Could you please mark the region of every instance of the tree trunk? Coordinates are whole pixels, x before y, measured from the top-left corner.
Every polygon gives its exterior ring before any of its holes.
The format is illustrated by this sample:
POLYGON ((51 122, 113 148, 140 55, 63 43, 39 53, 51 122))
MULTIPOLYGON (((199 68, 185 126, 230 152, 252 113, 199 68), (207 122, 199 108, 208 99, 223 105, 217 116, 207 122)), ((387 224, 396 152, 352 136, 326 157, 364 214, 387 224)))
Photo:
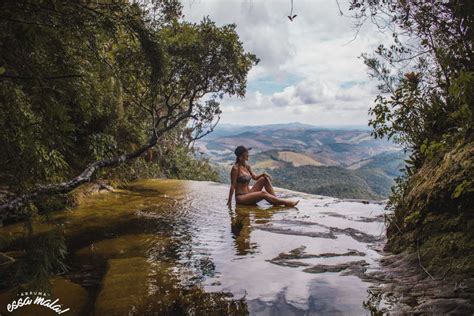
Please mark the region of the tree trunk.
POLYGON ((0 220, 4 220, 13 217, 14 211, 25 205, 28 202, 41 196, 53 194, 67 193, 82 184, 90 181, 93 175, 100 169, 107 167, 115 166, 134 159, 138 157, 152 147, 156 145, 158 138, 159 137, 154 133, 147 143, 135 151, 108 159, 97 161, 91 164, 85 169, 81 173, 80 175, 68 181, 57 184, 53 184, 40 186, 34 191, 20 195, 0 205, 0 220))

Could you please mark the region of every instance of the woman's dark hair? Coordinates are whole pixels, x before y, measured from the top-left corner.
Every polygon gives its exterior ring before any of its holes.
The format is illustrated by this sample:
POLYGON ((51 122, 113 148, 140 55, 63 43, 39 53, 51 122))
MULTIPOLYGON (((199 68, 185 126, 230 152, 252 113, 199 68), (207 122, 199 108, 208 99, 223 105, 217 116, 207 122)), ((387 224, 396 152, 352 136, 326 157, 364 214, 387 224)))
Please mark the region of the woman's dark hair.
MULTIPOLYGON (((239 163, 239 158, 243 155, 238 155, 240 156, 236 156, 236 163, 239 163)), ((243 153, 242 152, 242 154, 243 154, 243 153)))
POLYGON ((251 147, 248 148, 242 145, 241 145, 237 147, 234 152, 236 156, 236 163, 239 163, 239 159, 244 153, 249 151, 249 150, 253 148, 251 147))

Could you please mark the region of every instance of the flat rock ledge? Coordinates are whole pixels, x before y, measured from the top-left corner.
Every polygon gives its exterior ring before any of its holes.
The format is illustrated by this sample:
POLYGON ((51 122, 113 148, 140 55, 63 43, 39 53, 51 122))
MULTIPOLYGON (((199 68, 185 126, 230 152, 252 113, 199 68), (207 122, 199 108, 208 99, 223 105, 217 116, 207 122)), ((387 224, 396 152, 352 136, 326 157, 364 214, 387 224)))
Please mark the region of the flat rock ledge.
POLYGON ((322 264, 312 265, 305 262, 295 261, 299 259, 322 258, 356 256, 365 256, 366 254, 357 250, 349 249, 343 253, 332 253, 310 254, 305 252, 306 246, 301 246, 291 250, 287 253, 282 252, 277 257, 266 261, 277 265, 289 267, 309 267, 302 270, 303 272, 310 273, 342 272, 342 275, 355 275, 365 279, 367 278, 365 275, 366 268, 369 264, 364 260, 346 262, 330 265, 322 264))
POLYGON ((364 274, 375 284, 369 288, 369 299, 363 303, 369 310, 378 313, 398 315, 411 314, 437 314, 474 315, 474 277, 468 277, 460 281, 456 281, 449 278, 449 271, 443 276, 434 276, 433 280, 419 265, 416 253, 405 252, 400 254, 387 254, 380 259, 381 269, 364 274))

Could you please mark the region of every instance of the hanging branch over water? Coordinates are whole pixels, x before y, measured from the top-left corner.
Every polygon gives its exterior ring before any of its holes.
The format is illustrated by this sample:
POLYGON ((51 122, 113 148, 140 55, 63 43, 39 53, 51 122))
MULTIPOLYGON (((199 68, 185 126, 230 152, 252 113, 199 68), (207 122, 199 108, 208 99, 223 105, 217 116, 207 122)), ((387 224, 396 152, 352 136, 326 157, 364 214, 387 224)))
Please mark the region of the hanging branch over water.
MULTIPOLYGON (((12 216, 12 213, 23 206, 27 203, 41 196, 55 194, 67 193, 84 183, 90 182, 92 178, 99 170, 103 168, 116 166, 139 157, 149 149, 155 146, 160 137, 170 130, 174 128, 180 123, 192 117, 192 113, 194 106, 194 100, 190 100, 189 103, 188 109, 176 116, 176 119, 171 122, 165 127, 159 130, 155 130, 152 134, 148 142, 135 151, 125 154, 120 155, 110 159, 106 159, 94 162, 82 171, 80 175, 66 182, 55 184, 40 186, 34 191, 16 197, 5 203, 0 206, 0 219, 4 220, 12 216)), ((162 117, 161 119, 169 120, 169 117, 162 117)))

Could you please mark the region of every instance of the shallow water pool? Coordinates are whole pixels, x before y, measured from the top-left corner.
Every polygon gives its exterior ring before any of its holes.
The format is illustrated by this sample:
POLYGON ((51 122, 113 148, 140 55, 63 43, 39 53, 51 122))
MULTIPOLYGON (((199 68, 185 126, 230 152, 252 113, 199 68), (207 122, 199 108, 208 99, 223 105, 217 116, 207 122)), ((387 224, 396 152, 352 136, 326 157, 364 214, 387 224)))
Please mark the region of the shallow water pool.
MULTIPOLYGON (((274 207, 263 201, 256 206, 226 207, 229 186, 208 182, 173 180, 143 180, 132 183, 129 188, 95 196, 76 208, 53 215, 53 222, 64 224, 69 252, 68 261, 70 269, 53 288, 53 294, 75 307, 67 315, 145 315, 190 314, 315 315, 339 314, 362 315, 371 314, 364 306, 370 284, 364 274, 378 267, 379 250, 384 241, 383 205, 342 200, 277 189, 277 196, 301 199, 296 208, 274 207), (76 297, 65 297, 72 287, 76 297)), ((20 232, 21 224, 1 228, 2 233, 14 236, 20 232)), ((36 224, 36 231, 46 231, 50 225, 36 224)))

